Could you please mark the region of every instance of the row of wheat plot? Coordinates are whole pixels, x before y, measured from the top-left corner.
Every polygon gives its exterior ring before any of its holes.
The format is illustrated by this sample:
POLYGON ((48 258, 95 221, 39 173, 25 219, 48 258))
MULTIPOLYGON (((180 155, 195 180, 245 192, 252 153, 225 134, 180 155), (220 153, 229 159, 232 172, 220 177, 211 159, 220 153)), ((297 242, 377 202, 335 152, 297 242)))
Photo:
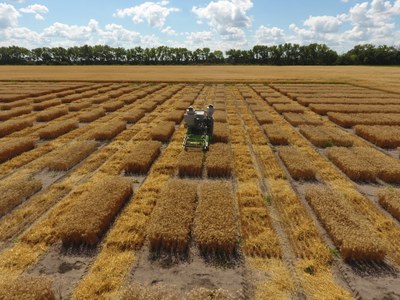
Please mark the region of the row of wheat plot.
POLYGON ((230 148, 228 144, 220 143, 216 143, 210 145, 209 151, 205 154, 198 150, 188 151, 190 150, 183 150, 179 156, 178 161, 178 175, 181 177, 202 177, 203 173, 203 166, 204 166, 208 177, 214 178, 223 177, 230 177, 232 169, 231 162, 231 157, 230 148))
POLYGON ((163 189, 157 203, 149 223, 148 236, 152 250, 163 250, 178 253, 186 253, 190 242, 190 234, 193 227, 193 236, 196 243, 204 254, 220 254, 229 256, 234 254, 237 241, 237 229, 232 188, 230 182, 216 181, 196 181, 184 179, 171 179, 163 189))
POLYGON ((333 147, 326 150, 326 154, 329 159, 348 176, 353 180, 360 181, 367 181, 374 182, 378 179, 391 183, 396 183, 400 182, 400 162, 397 160, 373 148, 361 147, 354 147, 350 148, 340 147, 333 147))
POLYGON ((362 214, 358 213, 350 204, 354 200, 342 193, 328 187, 314 185, 306 186, 305 193, 305 197, 317 215, 322 224, 329 233, 331 237, 340 250, 343 258, 347 260, 369 260, 382 261, 385 257, 387 250, 384 245, 384 243, 379 236, 379 232, 373 230, 362 214))

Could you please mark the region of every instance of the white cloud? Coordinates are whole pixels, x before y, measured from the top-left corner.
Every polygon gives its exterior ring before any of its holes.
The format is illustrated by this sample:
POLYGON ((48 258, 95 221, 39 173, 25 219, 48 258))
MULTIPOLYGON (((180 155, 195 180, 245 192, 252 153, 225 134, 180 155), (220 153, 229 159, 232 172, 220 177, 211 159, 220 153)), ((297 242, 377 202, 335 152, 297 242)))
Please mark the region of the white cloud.
POLYGON ((126 29, 123 26, 115 24, 108 24, 105 26, 105 30, 98 30, 99 38, 99 44, 105 44, 113 46, 121 46, 127 44, 127 43, 132 44, 139 44, 141 41, 141 34, 137 32, 126 29))
POLYGON ((20 9, 20 12, 28 14, 33 14, 35 15, 35 19, 40 21, 44 20, 43 14, 45 14, 49 12, 48 8, 46 6, 38 4, 34 4, 20 9))
POLYGON ((42 42, 42 38, 40 34, 25 27, 10 27, 0 32, 0 41, 1 39, 0 45, 3 46, 17 45, 23 47, 31 48, 33 44, 34 45, 38 45, 42 42))
POLYGON ((194 47, 199 48, 204 46, 208 46, 206 45, 213 40, 213 33, 209 31, 203 31, 199 32, 191 32, 185 33, 186 37, 186 42, 190 47, 194 47))
POLYGON ((16 10, 14 6, 4 3, 0 3, 0 30, 3 29, 17 26, 18 22, 18 18, 20 17, 20 13, 16 10))
POLYGON ((329 16, 323 15, 325 16, 311 16, 306 20, 304 21, 304 25, 307 26, 312 30, 316 32, 325 33, 329 33, 336 32, 340 29, 339 28, 342 23, 342 21, 345 17, 344 15, 334 16, 329 16))
POLYGON ((349 9, 347 13, 334 16, 311 16, 305 20, 302 27, 292 23, 289 28, 303 45, 311 42, 325 43, 334 48, 340 51, 344 51, 352 47, 356 44, 365 43, 393 45, 397 43, 400 32, 395 23, 394 17, 400 15, 400 1, 373 0, 368 2, 357 3, 349 9), (340 29, 348 26, 348 29, 344 31, 340 29))
POLYGON ((284 30, 280 28, 276 27, 272 27, 260 26, 256 31, 255 36, 257 44, 276 44, 284 42, 284 36, 285 38, 284 30))
POLYGON ((252 23, 251 18, 246 14, 253 6, 252 0, 219 0, 217 1, 211 1, 206 7, 193 7, 192 11, 200 20, 203 19, 207 20, 210 26, 218 32, 219 34, 228 36, 228 39, 232 39, 243 38, 244 34, 243 29, 251 27, 252 23))
POLYGON ((91 19, 88 24, 83 26, 75 25, 70 25, 57 22, 50 26, 45 28, 42 35, 46 38, 62 38, 70 40, 78 41, 82 41, 89 40, 92 35, 98 31, 98 23, 95 19, 91 19))
POLYGON ((139 5, 123 9, 118 9, 116 13, 114 13, 114 17, 118 17, 122 18, 127 17, 132 17, 133 23, 140 23, 146 21, 151 27, 162 28, 164 25, 168 16, 173 12, 178 12, 180 9, 172 7, 167 7, 170 1, 162 1, 160 2, 145 2, 139 5))
POLYGON ((169 35, 177 35, 176 31, 169 26, 166 27, 161 30, 161 32, 166 34, 169 35))

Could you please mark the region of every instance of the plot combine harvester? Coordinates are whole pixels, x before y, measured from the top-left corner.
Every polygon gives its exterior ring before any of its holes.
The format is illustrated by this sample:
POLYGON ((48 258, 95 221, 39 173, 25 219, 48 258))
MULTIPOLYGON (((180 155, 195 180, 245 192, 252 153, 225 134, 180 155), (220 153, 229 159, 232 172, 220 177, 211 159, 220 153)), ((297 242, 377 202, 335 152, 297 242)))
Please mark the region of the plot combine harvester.
POLYGON ((208 105, 207 110, 196 110, 191 106, 185 111, 184 117, 185 127, 187 128, 187 132, 184 138, 183 145, 184 149, 187 150, 187 148, 200 148, 204 151, 207 151, 210 143, 211 143, 213 134, 213 126, 214 122, 213 117, 214 109, 213 105, 208 105))

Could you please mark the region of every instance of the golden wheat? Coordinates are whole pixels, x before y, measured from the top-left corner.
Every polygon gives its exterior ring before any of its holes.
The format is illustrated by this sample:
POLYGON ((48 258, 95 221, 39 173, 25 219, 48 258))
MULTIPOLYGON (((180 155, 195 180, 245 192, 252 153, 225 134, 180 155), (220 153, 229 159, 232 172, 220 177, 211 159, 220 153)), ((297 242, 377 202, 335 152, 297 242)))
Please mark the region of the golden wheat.
POLYGON ((129 179, 113 176, 108 176, 103 178, 94 180, 84 185, 80 186, 79 190, 69 196, 73 203, 70 207, 66 207, 62 214, 60 214, 57 223, 56 230, 64 244, 68 245, 72 244, 77 245, 81 244, 90 245, 94 245, 99 242, 101 236, 111 223, 118 212, 126 201, 128 200, 132 193, 132 185, 129 179))
POLYGON ((203 254, 221 254, 226 256, 230 256, 234 254, 236 250, 236 245, 238 237, 237 219, 235 211, 234 197, 231 183, 224 181, 204 181, 199 188, 199 203, 195 215, 194 236, 197 244, 203 254))
POLYGON ((314 180, 316 176, 316 168, 309 156, 302 152, 298 147, 294 146, 288 146, 284 147, 278 147, 278 153, 283 162, 284 163, 293 179, 298 180, 314 180))
POLYGON ((379 190, 378 195, 379 200, 379 204, 386 210, 395 218, 400 221, 400 190, 397 188, 384 188, 379 190))
POLYGON ((349 203, 352 199, 347 199, 346 196, 337 191, 326 187, 312 185, 306 187, 305 192, 306 199, 310 204, 332 239, 340 250, 342 257, 346 260, 366 260, 383 261, 386 254, 386 249, 383 242, 379 236, 379 233, 373 229, 368 220, 364 216, 353 209, 349 203))
POLYGON ((197 181, 170 179, 162 190, 149 222, 148 231, 148 236, 150 243, 151 249, 156 250, 162 249, 168 251, 182 253, 187 252, 190 239, 190 232, 193 220, 197 198, 197 181))
POLYGON ((144 174, 148 172, 155 159, 159 156, 160 152, 161 142, 157 141, 141 141, 136 144, 130 149, 129 148, 129 153, 125 157, 125 166, 124 168, 126 173, 135 173, 144 174))

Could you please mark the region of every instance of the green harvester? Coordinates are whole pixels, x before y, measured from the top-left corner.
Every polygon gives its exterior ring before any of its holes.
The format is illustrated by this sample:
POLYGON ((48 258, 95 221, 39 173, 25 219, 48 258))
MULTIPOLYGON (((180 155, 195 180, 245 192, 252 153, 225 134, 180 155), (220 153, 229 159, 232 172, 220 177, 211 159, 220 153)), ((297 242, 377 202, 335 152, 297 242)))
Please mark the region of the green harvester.
POLYGON ((184 139, 183 143, 183 147, 186 151, 189 148, 198 148, 207 151, 212 140, 213 132, 213 126, 214 122, 213 117, 214 109, 213 105, 209 105, 206 110, 196 110, 192 107, 189 107, 186 111, 184 117, 185 126, 187 129, 184 139))

